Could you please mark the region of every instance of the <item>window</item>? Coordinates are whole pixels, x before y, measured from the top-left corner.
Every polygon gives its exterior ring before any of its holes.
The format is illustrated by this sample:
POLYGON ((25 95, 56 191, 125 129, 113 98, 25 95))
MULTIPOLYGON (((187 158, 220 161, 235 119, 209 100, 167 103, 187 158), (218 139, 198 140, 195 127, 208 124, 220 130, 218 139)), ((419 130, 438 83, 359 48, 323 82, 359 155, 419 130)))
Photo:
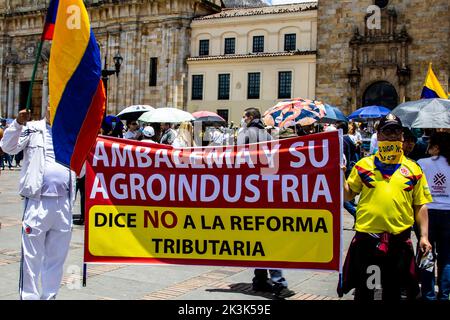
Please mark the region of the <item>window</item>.
POLYGON ((296 49, 296 35, 295 33, 293 34, 285 34, 284 51, 295 51, 296 49))
POLYGON ((279 80, 278 95, 278 99, 289 98, 291 98, 291 88, 292 72, 290 71, 282 71, 284 72, 279 72, 279 80))
POLYGON ((224 53, 225 54, 235 54, 235 38, 225 38, 224 53))
POLYGON ((199 45, 199 56, 202 56, 209 55, 209 40, 200 40, 199 45))
POLYGON ((158 58, 154 57, 150 58, 150 59, 149 82, 149 86, 156 86, 157 84, 157 72, 158 58))
POLYGON ((260 73, 258 72, 256 73, 248 73, 248 92, 247 99, 259 99, 260 97, 260 73))
POLYGON ((203 98, 203 75, 193 75, 192 78, 192 100, 202 100, 203 98))
POLYGON ((386 7, 389 3, 389 1, 387 0, 375 0, 375 5, 376 5, 382 9, 386 7))
POLYGON ((253 39, 253 53, 265 52, 264 51, 264 36, 254 36, 253 39))
POLYGON ((228 123, 229 117, 229 110, 227 109, 217 109, 217 114, 220 116, 228 123))
POLYGON ((229 99, 230 87, 230 74, 219 74, 218 79, 218 100, 227 100, 229 99))

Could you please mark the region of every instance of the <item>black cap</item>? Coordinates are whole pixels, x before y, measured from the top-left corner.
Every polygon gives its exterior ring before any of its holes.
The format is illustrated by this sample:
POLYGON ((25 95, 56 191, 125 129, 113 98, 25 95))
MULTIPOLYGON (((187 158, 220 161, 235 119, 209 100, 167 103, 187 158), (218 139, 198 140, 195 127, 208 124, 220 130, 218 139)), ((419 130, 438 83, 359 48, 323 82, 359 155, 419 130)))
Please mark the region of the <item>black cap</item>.
POLYGON ((390 113, 381 119, 378 127, 378 131, 380 131, 388 127, 396 127, 401 129, 403 127, 400 118, 399 118, 395 115, 391 113, 390 113))

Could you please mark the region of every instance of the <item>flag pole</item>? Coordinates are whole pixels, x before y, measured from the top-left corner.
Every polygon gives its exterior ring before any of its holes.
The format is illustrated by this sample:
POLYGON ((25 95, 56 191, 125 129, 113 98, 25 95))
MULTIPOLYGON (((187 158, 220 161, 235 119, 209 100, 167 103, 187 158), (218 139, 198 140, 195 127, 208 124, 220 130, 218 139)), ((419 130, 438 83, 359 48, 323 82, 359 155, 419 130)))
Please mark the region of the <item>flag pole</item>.
POLYGON ((38 50, 35 61, 32 73, 31 81, 28 93, 27 101, 26 105, 26 109, 27 111, 31 111, 31 104, 32 92, 36 74, 37 68, 39 64, 42 50, 44 40, 43 42, 42 38, 41 41, 39 43, 38 50))

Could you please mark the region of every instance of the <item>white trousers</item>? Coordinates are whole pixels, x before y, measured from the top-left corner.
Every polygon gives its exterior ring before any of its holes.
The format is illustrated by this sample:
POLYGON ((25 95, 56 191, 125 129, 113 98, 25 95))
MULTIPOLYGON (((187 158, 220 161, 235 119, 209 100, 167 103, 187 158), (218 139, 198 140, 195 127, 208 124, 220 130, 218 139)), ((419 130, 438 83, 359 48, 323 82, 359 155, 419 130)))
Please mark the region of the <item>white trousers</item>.
POLYGON ((55 299, 57 293, 59 289, 63 274, 63 267, 69 248, 71 238, 72 220, 69 195, 58 197, 43 197, 39 200, 25 199, 25 209, 22 227, 22 254, 19 287, 20 298, 24 300, 37 300, 41 299, 46 300, 55 299), (42 293, 39 293, 39 276, 41 277, 42 293))

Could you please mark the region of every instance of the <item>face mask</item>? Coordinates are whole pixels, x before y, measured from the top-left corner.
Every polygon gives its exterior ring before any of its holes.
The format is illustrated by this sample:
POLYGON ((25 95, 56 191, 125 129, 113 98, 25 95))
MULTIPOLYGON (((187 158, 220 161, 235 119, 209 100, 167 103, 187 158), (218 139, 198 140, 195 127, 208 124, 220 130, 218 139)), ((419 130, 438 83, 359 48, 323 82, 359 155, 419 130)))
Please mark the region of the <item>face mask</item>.
POLYGON ((388 164, 396 164, 400 163, 403 155, 402 142, 398 141, 378 141, 378 151, 376 155, 379 160, 383 163, 388 164))

